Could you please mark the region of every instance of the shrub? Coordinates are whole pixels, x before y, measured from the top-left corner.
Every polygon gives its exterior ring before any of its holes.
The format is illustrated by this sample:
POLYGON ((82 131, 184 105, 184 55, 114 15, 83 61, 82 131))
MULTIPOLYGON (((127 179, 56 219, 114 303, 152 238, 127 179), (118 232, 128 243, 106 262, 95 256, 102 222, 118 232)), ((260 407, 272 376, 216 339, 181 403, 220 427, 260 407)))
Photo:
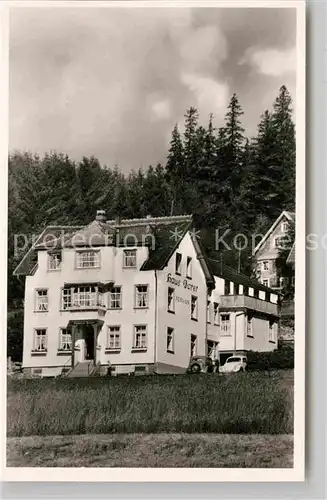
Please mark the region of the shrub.
POLYGON ((294 348, 286 345, 271 352, 260 352, 250 351, 247 353, 248 365, 248 370, 259 370, 282 369, 294 369, 294 348))

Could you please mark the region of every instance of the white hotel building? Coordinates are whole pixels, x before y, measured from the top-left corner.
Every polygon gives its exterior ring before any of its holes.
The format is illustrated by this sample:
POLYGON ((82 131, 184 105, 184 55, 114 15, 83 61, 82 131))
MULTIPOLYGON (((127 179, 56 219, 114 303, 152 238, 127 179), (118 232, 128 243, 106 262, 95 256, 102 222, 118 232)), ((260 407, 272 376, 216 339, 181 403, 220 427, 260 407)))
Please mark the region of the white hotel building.
POLYGON ((25 295, 23 363, 24 371, 44 376, 106 374, 111 366, 112 374, 129 373, 184 373, 192 356, 196 355, 225 358, 235 353, 245 353, 249 350, 266 351, 276 349, 279 314, 278 293, 206 256, 193 229, 192 216, 182 216, 106 221, 104 211, 98 211, 96 219, 85 227, 49 226, 45 229, 17 267, 14 274, 26 276, 25 295))

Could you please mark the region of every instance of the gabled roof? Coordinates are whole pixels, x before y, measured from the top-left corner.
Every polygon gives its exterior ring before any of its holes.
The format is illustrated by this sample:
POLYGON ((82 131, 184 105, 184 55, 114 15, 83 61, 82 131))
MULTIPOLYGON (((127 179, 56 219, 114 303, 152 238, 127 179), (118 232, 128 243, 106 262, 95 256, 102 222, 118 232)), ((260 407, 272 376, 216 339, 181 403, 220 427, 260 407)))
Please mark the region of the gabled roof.
POLYGON ((295 221, 295 213, 293 212, 287 211, 283 211, 280 215, 272 225, 258 244, 254 249, 252 253, 253 257, 267 240, 282 220, 284 218, 285 218, 289 221, 294 223, 295 221))
POLYGON ((147 262, 147 266, 156 265, 168 258, 170 253, 184 235, 186 230, 191 224, 193 219, 192 215, 179 215, 181 216, 151 217, 139 219, 128 219, 103 221, 95 220, 85 226, 49 226, 45 229, 14 271, 14 275, 26 275, 30 274, 36 262, 38 250, 46 250, 76 247, 119 245, 128 246, 147 245, 152 246, 153 240, 148 235, 154 235, 155 246, 154 251, 150 251, 150 258, 147 262))
POLYGON ((13 272, 14 275, 28 275, 36 265, 37 257, 37 253, 36 246, 37 246, 48 241, 52 241, 57 238, 59 238, 61 234, 71 235, 81 228, 81 226, 77 226, 59 225, 61 226, 50 225, 45 228, 41 233, 20 262, 17 266, 13 272))
POLYGON ((180 221, 172 223, 172 222, 164 224, 159 224, 153 229, 154 241, 155 245, 154 248, 150 247, 148 259, 141 265, 141 270, 161 270, 166 266, 170 258, 187 232, 192 227, 192 217, 188 220, 180 221))

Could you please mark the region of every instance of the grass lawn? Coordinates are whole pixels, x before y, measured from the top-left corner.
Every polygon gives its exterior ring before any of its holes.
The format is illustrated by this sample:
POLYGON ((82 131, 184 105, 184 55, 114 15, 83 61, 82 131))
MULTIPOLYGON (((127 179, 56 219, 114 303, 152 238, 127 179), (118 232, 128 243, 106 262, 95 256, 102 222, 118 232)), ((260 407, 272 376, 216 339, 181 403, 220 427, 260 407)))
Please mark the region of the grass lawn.
POLYGON ((227 375, 189 375, 110 378, 15 380, 8 381, 7 437, 90 434, 159 433, 276 434, 293 433, 293 406, 292 402, 293 380, 293 371, 278 371, 269 376, 264 372, 227 375))
POLYGON ((245 435, 225 434, 125 434, 109 435, 96 435, 58 436, 7 438, 7 466, 12 467, 189 467, 242 468, 291 468, 293 464, 293 435, 276 435, 272 436, 249 434, 245 435))

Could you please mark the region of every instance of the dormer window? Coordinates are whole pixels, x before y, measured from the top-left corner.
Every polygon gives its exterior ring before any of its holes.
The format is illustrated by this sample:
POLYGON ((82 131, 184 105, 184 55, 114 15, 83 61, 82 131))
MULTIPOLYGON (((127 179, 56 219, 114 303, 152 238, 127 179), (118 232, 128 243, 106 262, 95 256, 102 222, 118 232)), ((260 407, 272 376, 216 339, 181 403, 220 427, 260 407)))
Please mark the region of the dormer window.
POLYGON ((100 251, 89 250, 87 251, 77 251, 76 254, 76 268, 80 269, 91 268, 96 268, 100 267, 100 251))
POLYGON ((129 268, 134 267, 132 268, 136 267, 136 249, 131 249, 133 250, 124 250, 123 263, 123 267, 127 267, 129 268))
POLYGON ((176 253, 175 268, 175 273, 180 275, 181 273, 182 254, 178 253, 176 253))
POLYGON ((48 270, 51 271, 55 271, 60 270, 61 266, 62 259, 62 255, 61 251, 57 251, 59 252, 49 252, 48 255, 48 270))

